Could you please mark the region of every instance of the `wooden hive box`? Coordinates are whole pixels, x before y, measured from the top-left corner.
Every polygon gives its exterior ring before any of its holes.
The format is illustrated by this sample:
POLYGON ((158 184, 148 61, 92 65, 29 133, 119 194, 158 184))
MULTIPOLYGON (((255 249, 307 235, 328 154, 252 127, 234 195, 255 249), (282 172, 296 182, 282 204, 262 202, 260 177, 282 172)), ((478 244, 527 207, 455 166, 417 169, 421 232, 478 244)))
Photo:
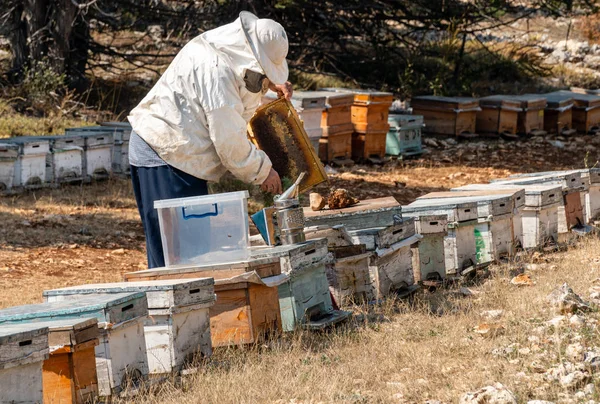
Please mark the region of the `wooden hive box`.
POLYGON ((582 181, 580 172, 576 171, 569 171, 565 172, 559 172, 537 176, 533 175, 532 176, 526 175, 497 181, 503 184, 507 183, 516 185, 539 184, 550 184, 561 185, 563 197, 558 208, 558 233, 564 235, 559 237, 567 241, 573 237, 567 234, 575 227, 581 227, 585 222, 583 205, 581 200, 585 201, 585 194, 588 188, 586 181, 582 181))
POLYGON ((281 263, 282 271, 290 276, 289 281, 278 286, 279 300, 283 331, 292 331, 298 327, 313 329, 321 329, 346 319, 352 313, 334 309, 329 289, 326 272, 326 266, 330 261, 327 244, 327 239, 319 239, 298 244, 265 248, 257 248, 252 251, 253 257, 278 257, 281 263))
POLYGON ((76 299, 82 296, 141 292, 146 293, 148 304, 148 317, 144 324, 144 332, 150 375, 160 375, 178 372, 185 366, 192 364, 197 354, 208 358, 212 353, 210 333, 209 308, 215 303, 214 280, 210 278, 198 279, 165 280, 82 285, 59 289, 44 291, 44 297, 48 302, 76 299))
POLYGON ((354 132, 352 136, 352 158, 357 161, 362 162, 366 161, 381 162, 385 159, 386 151, 386 143, 388 130, 381 132, 362 133, 354 132))
POLYGON ((48 328, 49 357, 44 361, 42 369, 43 395, 43 403, 56 404, 74 403, 81 404, 96 401, 98 394, 98 386, 95 356, 95 348, 98 344, 99 331, 96 318, 79 319, 71 319, 25 324, 15 324, 3 325, 2 329, 6 331, 11 330, 17 331, 25 325, 48 328))
POLYGON ((336 225, 332 226, 323 225, 319 226, 306 227, 304 230, 306 240, 311 240, 324 238, 327 240, 327 244, 329 248, 344 246, 349 246, 353 245, 353 240, 349 233, 346 229, 344 225, 336 225))
POLYGON ((390 128, 386 137, 386 155, 407 157, 422 154, 422 131, 424 126, 423 121, 423 117, 418 115, 411 115, 389 114, 388 121, 390 128))
POLYGON ((476 129, 477 133, 483 135, 516 137, 518 126, 518 116, 522 111, 521 102, 513 99, 509 96, 501 95, 495 95, 487 97, 480 98, 479 103, 481 111, 477 112, 476 123, 476 129))
POLYGON ((424 131, 431 134, 451 136, 459 136, 472 137, 476 132, 476 119, 477 113, 481 110, 478 100, 472 98, 458 97, 424 96, 421 96, 412 98, 411 103, 414 115, 423 115, 425 123, 424 131))
POLYGON ((84 178, 83 173, 84 151, 84 138, 75 136, 41 136, 37 139, 49 141, 50 147, 50 153, 47 154, 45 182, 57 184, 72 182, 81 182, 84 178))
POLYGON ((351 107, 354 101, 354 96, 350 93, 340 93, 325 91, 315 91, 314 95, 325 97, 325 108, 322 113, 321 120, 322 137, 320 140, 319 153, 319 157, 322 161, 329 162, 335 162, 341 164, 350 164, 352 153, 352 135, 354 128, 352 121, 351 107))
POLYGON ((572 97, 558 93, 549 93, 541 95, 546 98, 547 105, 544 111, 544 129, 547 133, 563 135, 567 136, 575 134, 576 132, 572 125, 574 100, 572 97))
POLYGON ((331 227, 343 224, 347 231, 375 227, 386 227, 402 221, 402 208, 396 200, 392 197, 379 198, 364 200, 353 206, 341 209, 331 209, 327 208, 320 211, 314 211, 308 207, 303 210, 307 227, 320 226, 327 226, 331 227))
POLYGON ((341 305, 347 305, 357 303, 369 302, 375 299, 375 292, 369 270, 369 263, 372 253, 367 251, 364 245, 355 245, 338 247, 331 249, 335 259, 326 268, 328 282, 332 293, 336 301, 341 305))
POLYGON ((98 378, 98 389, 100 397, 109 397, 119 393, 123 390, 135 386, 148 376, 148 368, 146 350, 143 328, 143 323, 147 315, 147 301, 144 293, 121 293, 105 296, 88 296, 66 301, 21 306, 0 310, 0 328, 5 324, 88 318, 92 317, 98 319, 99 337, 99 345, 95 347, 96 366, 98 378))
POLYGON ((277 285, 286 281, 287 277, 281 278, 281 265, 278 257, 268 259, 253 259, 244 262, 198 266, 185 266, 153 269, 125 274, 126 282, 137 281, 201 278, 215 278, 215 285, 216 303, 209 308, 212 347, 249 344, 261 341, 267 334, 281 332, 281 319, 277 285))
POLYGON ((543 96, 533 95, 521 95, 517 96, 511 96, 512 99, 519 102, 521 110, 518 114, 517 127, 517 133, 522 136, 533 136, 544 135, 547 133, 544 129, 544 111, 547 106, 547 100, 543 96))
POLYGON ((411 291, 414 284, 414 272, 411 249, 416 246, 421 237, 415 234, 415 223, 414 218, 406 218, 399 223, 386 227, 362 229, 349 232, 355 245, 365 245, 366 249, 373 252, 369 262, 369 269, 372 283, 375 290, 375 296, 378 300, 394 293, 402 293, 411 291))
POLYGON ((42 368, 44 360, 48 359, 49 354, 48 337, 48 328, 33 324, 25 323, 12 328, 0 326, 0 403, 43 403, 43 373, 42 368))
POLYGON ((15 167, 15 172, 13 186, 31 189, 36 189, 41 187, 47 185, 46 178, 46 167, 47 157, 50 152, 50 144, 48 140, 32 137, 18 137, 14 138, 6 139, 7 143, 18 145, 18 156, 15 167))
POLYGON ((479 224, 474 228, 477 250, 478 263, 490 262, 501 258, 514 256, 516 247, 513 221, 515 213, 524 203, 524 189, 513 193, 492 193, 485 191, 435 192, 420 197, 417 199, 444 199, 448 202, 477 201, 477 206, 479 224))
POLYGON ((415 280, 422 284, 426 285, 432 282, 436 284, 445 279, 447 274, 445 264, 444 240, 448 233, 447 223, 448 224, 447 215, 423 215, 415 217, 415 222, 416 232, 422 236, 417 248, 413 250, 413 265, 415 269, 415 280))
POLYGON ((443 199, 435 199, 429 200, 425 199, 416 201, 407 206, 403 206, 403 215, 410 217, 415 217, 437 215, 446 215, 448 222, 447 227, 449 232, 444 239, 444 251, 446 275, 451 276, 465 275, 472 272, 478 268, 477 257, 477 253, 474 233, 475 227, 478 223, 477 202, 470 201, 466 202, 449 203, 443 199))
POLYGON ((557 93, 561 94, 567 97, 572 97, 574 101, 574 106, 572 112, 572 126, 579 132, 585 134, 596 134, 600 129, 600 95, 584 94, 568 91, 558 91, 557 93))
POLYGON ((102 122, 100 127, 112 130, 114 143, 113 144, 112 169, 112 173, 118 175, 130 175, 129 152, 129 142, 132 129, 130 122, 102 122))
POLYGON ((88 180, 100 180, 108 178, 112 171, 114 136, 115 131, 114 128, 98 126, 86 127, 66 129, 65 136, 81 136, 84 140, 84 159, 83 163, 84 169, 84 174, 88 180))
POLYGON ((13 189, 16 184, 15 182, 17 173, 16 170, 16 165, 19 154, 19 146, 15 144, 5 143, 0 143, 0 194, 8 194, 14 192, 13 189))

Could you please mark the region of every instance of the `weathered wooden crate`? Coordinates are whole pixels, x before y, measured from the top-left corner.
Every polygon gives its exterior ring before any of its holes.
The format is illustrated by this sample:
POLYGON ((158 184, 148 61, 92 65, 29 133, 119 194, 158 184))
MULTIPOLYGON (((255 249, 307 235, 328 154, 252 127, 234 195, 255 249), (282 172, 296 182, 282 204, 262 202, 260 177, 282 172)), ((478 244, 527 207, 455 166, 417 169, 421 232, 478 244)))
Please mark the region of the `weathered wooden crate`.
POLYGON ((574 101, 574 106, 572 112, 572 124, 574 129, 581 133, 587 134, 589 133, 594 134, 600 131, 600 95, 584 94, 568 91, 558 91, 557 93, 568 97, 572 97, 574 101))
POLYGON ((492 136, 503 136, 515 137, 517 133, 518 120, 518 116, 522 109, 519 101, 513 99, 509 96, 501 95, 492 95, 494 96, 484 97, 479 99, 480 110, 477 114, 476 121, 476 130, 478 134, 492 136))
POLYGON ((352 230, 377 227, 386 227, 402 221, 402 208, 396 200, 392 197, 379 198, 364 200, 357 204, 348 208, 338 209, 326 209, 319 211, 313 211, 309 207, 304 208, 304 212, 306 227, 319 226, 334 226, 343 224, 348 231, 352 230))
POLYGON ((0 310, 0 328, 5 324, 38 321, 63 320, 77 318, 94 318, 98 319, 99 337, 99 345, 95 347, 96 367, 98 379, 98 389, 100 397, 108 397, 119 393, 123 390, 136 385, 148 376, 148 367, 143 327, 143 322, 147 315, 147 300, 144 293, 121 293, 104 296, 88 296, 66 301, 21 306, 0 310))
POLYGON ((41 136, 37 139, 49 141, 50 151, 46 156, 46 169, 45 182, 49 184, 52 183, 56 184, 83 181, 84 140, 82 137, 72 136, 41 136))
POLYGON ((113 134, 113 139, 114 141, 113 146, 112 169, 113 174, 120 175, 130 175, 129 152, 129 142, 132 129, 130 122, 102 122, 101 126, 105 128, 110 128, 114 129, 113 134))
POLYGON ((547 106, 547 100, 543 96, 535 95, 520 95, 518 96, 511 96, 511 98, 519 102, 521 110, 518 114, 517 129, 517 134, 524 136, 529 135, 533 136, 544 135, 547 133, 544 129, 544 111, 547 106))
POLYGON ((349 246, 353 244, 352 238, 344 225, 339 225, 331 226, 324 225, 320 226, 305 227, 304 231, 306 240, 311 240, 323 238, 327 239, 327 245, 332 248, 334 247, 349 246))
MULTIPOLYGON (((3 331, 20 331, 25 326, 43 327, 48 329, 47 343, 49 347, 49 356, 43 363, 42 372, 43 394, 43 402, 51 404, 74 403, 81 404, 95 401, 98 395, 98 386, 95 356, 95 348, 98 344, 99 331, 96 318, 89 318, 85 319, 72 319, 22 324, 11 324, 2 326, 3 331)), ((0 397, 0 402, 4 402, 0 397)))
POLYGON ((413 250, 413 265, 415 269, 415 279, 421 283, 425 283, 433 281, 438 282, 446 279, 444 240, 448 233, 447 223, 448 224, 447 215, 424 215, 415 217, 416 232, 422 236, 417 248, 413 250))
POLYGON ((281 265, 278 258, 261 258, 243 262, 200 266, 186 266, 154 269, 129 273, 124 275, 127 281, 139 281, 173 279, 206 278, 215 278, 216 303, 209 308, 212 347, 220 346, 250 344, 261 341, 266 335, 281 331, 281 319, 277 286, 289 279, 286 275, 281 276, 281 265))
POLYGON ((411 237, 415 235, 415 218, 406 218, 401 221, 392 225, 384 227, 378 227, 354 230, 349 232, 352 240, 353 244, 357 245, 364 244, 367 250, 372 251, 379 249, 384 249, 389 248, 394 244, 411 237))
POLYGON ((149 373, 153 375, 169 374, 178 371, 192 363, 196 356, 209 357, 212 353, 210 333, 209 308, 215 303, 214 280, 210 278, 196 279, 145 281, 82 285, 60 289, 44 291, 44 297, 51 302, 71 299, 87 295, 145 292, 148 300, 148 317, 145 322, 144 329, 148 359, 149 373))
POLYGON ((26 323, 18 325, 18 329, 0 326, 0 403, 43 403, 43 388, 42 371, 43 361, 49 357, 48 340, 48 328, 33 324, 26 323))
POLYGON ((84 138, 84 174, 87 179, 101 180, 108 178, 112 171, 113 148, 114 142, 114 130, 107 127, 92 127, 90 128, 75 128, 66 130, 66 136, 80 136, 84 138))
POLYGON ((573 97, 558 93, 551 93, 547 94, 543 94, 547 101, 547 105, 544 111, 544 129, 547 133, 554 134, 564 135, 566 136, 575 134, 576 132, 572 125, 574 101, 573 97))
POLYGON ((15 167, 13 187, 21 187, 29 189, 35 189, 47 185, 46 178, 46 171, 47 157, 50 152, 50 145, 48 140, 32 137, 17 137, 6 139, 6 142, 18 145, 18 156, 15 167))
POLYGON ((13 187, 15 186, 16 166, 19 153, 19 146, 15 144, 5 143, 0 143, 0 193, 9 193, 13 192, 13 187))
POLYGON ((405 157, 422 154, 422 132, 424 125, 422 116, 414 115, 389 114, 388 121, 390 128, 386 137, 386 154, 393 156, 403 156, 405 157))
POLYGON ((506 256, 514 256, 516 247, 516 240, 513 221, 515 217, 520 221, 519 210, 524 204, 525 194, 523 189, 509 193, 477 191, 434 192, 420 197, 419 199, 443 199, 449 202, 476 201, 478 205, 477 209, 479 225, 475 227, 475 235, 477 250, 478 263, 490 262, 506 256))
POLYGON ((292 331, 298 327, 313 329, 320 329, 341 321, 349 317, 351 313, 334 309, 329 289, 326 272, 326 265, 331 261, 327 246, 327 239, 318 239, 304 243, 266 248, 254 248, 251 254, 255 257, 279 257, 283 272, 289 275, 289 281, 278 286, 279 300, 283 331, 292 331))
POLYGON ((325 131, 328 130, 330 134, 340 130, 336 128, 348 128, 348 124, 350 124, 350 131, 353 131, 352 118, 352 113, 351 108, 354 101, 354 95, 350 93, 345 93, 326 91, 318 91, 314 93, 325 97, 326 107, 322 114, 321 126, 325 131))
POLYGON ((425 124, 424 132, 432 134, 441 135, 472 137, 476 132, 476 119, 477 113, 481 110, 478 100, 472 98, 454 97, 428 96, 421 96, 412 98, 411 103, 414 115, 423 115, 425 124))
POLYGON ((377 160, 384 160, 386 153, 386 148, 387 130, 384 132, 376 132, 362 133, 354 132, 352 136, 352 159, 359 161, 363 161, 376 159, 377 160))
POLYGON ((396 293, 401 293, 409 291, 414 286, 415 282, 412 254, 412 249, 416 248, 422 236, 414 233, 413 235, 386 247, 375 249, 369 260, 369 272, 374 289, 374 295, 376 299, 381 299, 396 293))
POLYGON ((367 252, 364 245, 356 246, 337 247, 333 249, 334 261, 326 266, 327 279, 332 293, 335 299, 340 305, 344 305, 371 301, 375 299, 375 292, 369 270, 369 261, 373 252, 367 252))
POLYGON ((472 201, 464 202, 449 203, 442 199, 435 199, 429 200, 425 199, 416 201, 407 206, 403 206, 403 215, 410 217, 415 217, 435 215, 446 215, 448 222, 447 227, 449 232, 444 239, 444 252, 446 275, 464 275, 478 269, 477 255, 474 232, 475 227, 478 223, 478 217, 477 202, 472 201))

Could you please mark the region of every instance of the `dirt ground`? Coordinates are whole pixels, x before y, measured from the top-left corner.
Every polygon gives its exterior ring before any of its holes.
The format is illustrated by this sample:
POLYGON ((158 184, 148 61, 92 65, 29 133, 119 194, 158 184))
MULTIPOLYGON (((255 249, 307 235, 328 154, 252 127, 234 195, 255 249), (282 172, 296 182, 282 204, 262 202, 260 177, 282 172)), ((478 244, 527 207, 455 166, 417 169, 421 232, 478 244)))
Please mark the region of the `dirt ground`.
MULTIPOLYGON (((42 290, 84 283, 119 281, 124 273, 146 268, 144 236, 129 181, 125 179, 113 179, 105 182, 33 191, 20 195, 0 198, 0 289, 0 307, 21 304, 40 302, 42 290)), ((406 205, 422 194, 471 183, 479 183, 518 172, 530 172, 583 167, 586 159, 591 166, 600 158, 595 145, 600 144, 600 137, 581 136, 575 138, 558 140, 565 143, 557 147, 549 143, 549 139, 540 138, 517 142, 486 140, 457 143, 437 140, 439 147, 428 146, 428 153, 417 159, 390 162, 382 166, 361 165, 330 171, 330 184, 319 186, 319 192, 327 193, 328 186, 348 188, 362 199, 393 195, 401 203, 406 205)))

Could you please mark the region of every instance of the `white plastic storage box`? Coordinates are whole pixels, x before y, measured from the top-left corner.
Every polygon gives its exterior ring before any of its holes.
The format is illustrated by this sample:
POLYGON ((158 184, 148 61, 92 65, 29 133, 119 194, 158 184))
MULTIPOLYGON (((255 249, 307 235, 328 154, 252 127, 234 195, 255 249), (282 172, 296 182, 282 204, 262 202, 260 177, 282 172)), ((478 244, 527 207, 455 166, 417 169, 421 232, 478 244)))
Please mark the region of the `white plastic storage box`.
POLYGON ((194 197, 155 201, 154 206, 158 211, 158 215, 166 266, 217 263, 223 263, 248 260, 250 256, 249 228, 247 206, 248 191, 236 192, 194 197))

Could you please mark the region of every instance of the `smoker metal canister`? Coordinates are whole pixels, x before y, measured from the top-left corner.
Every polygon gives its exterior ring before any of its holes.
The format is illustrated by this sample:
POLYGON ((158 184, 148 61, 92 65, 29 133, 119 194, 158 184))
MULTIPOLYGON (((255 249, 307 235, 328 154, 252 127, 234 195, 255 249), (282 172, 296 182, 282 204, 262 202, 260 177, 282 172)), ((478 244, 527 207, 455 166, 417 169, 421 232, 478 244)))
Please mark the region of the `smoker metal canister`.
POLYGON ((305 221, 304 215, 302 207, 300 207, 298 199, 293 198, 289 199, 279 200, 275 202, 275 207, 277 210, 277 222, 279 229, 281 244, 286 245, 300 243, 305 241, 304 227, 305 221))

